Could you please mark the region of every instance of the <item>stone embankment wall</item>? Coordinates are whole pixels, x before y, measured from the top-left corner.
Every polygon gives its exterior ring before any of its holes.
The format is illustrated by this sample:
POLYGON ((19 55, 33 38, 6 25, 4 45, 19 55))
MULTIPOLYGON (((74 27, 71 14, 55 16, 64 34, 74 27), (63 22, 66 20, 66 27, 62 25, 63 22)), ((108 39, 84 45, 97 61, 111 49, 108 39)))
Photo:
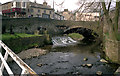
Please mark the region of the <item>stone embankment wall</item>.
POLYGON ((44 36, 34 36, 36 37, 31 37, 21 38, 15 39, 5 40, 3 41, 10 49, 16 53, 18 53, 24 50, 28 50, 27 49, 40 47, 46 45, 47 45, 46 40, 44 36))

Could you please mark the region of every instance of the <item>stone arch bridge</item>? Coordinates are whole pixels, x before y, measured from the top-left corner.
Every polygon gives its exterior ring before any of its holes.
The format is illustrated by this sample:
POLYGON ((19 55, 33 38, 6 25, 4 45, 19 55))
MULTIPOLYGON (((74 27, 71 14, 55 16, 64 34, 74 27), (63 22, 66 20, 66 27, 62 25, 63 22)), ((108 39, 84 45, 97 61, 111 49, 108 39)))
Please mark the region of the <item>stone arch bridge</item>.
POLYGON ((40 18, 23 18, 15 19, 15 18, 13 19, 9 18, 11 19, 6 18, 8 19, 2 19, 2 32, 8 32, 12 31, 16 33, 33 33, 37 30, 40 31, 40 33, 45 29, 43 28, 47 29, 49 34, 54 35, 58 35, 58 33, 63 34, 73 33, 76 32, 82 34, 83 34, 86 38, 88 34, 89 36, 93 34, 93 32, 96 36, 96 34, 100 36, 101 38, 102 34, 102 25, 101 27, 100 22, 96 21, 75 21, 59 20, 46 19, 40 18))
POLYGON ((102 27, 99 22, 89 21, 84 22, 86 21, 75 21, 77 22, 73 21, 68 21, 69 23, 66 22, 65 24, 63 21, 63 25, 60 25, 60 23, 57 24, 57 27, 62 30, 63 30, 63 34, 76 33, 82 34, 84 37, 89 38, 102 37, 102 27))

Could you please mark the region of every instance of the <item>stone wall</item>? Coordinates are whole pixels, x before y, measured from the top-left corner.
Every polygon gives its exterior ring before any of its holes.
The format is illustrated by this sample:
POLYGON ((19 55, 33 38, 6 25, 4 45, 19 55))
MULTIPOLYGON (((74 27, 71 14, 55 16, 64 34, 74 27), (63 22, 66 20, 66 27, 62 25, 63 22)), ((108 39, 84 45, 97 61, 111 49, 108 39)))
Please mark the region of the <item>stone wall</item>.
POLYGON ((46 41, 44 36, 34 36, 36 37, 31 37, 21 38, 6 40, 3 41, 10 49, 16 53, 18 53, 24 50, 26 50, 30 48, 40 47, 48 44, 44 42, 46 42, 46 41))

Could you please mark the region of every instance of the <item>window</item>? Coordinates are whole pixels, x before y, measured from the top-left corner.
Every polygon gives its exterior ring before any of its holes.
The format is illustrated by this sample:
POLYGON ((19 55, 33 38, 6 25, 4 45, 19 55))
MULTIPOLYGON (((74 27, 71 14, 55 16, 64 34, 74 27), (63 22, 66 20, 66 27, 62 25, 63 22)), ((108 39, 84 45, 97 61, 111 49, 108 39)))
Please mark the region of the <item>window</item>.
POLYGON ((38 10, 38 13, 40 13, 40 10, 38 10))
POLYGON ((14 7, 16 7, 17 3, 18 2, 13 2, 12 5, 14 7))
POLYGON ((13 7, 13 2, 12 5, 13 7))
POLYGON ((87 14, 84 16, 93 16, 88 14, 87 14))
POLYGON ((33 12, 33 9, 31 9, 31 12, 33 12))
POLYGON ((50 15, 46 14, 43 14, 42 17, 45 18, 50 18, 50 15))
POLYGON ((28 11, 29 13, 29 8, 28 11))
POLYGON ((46 10, 44 10, 45 15, 46 14, 46 10))
POLYGON ((22 4, 22 7, 26 7, 26 3, 24 1, 22 4))
POLYGON ((49 14, 52 14, 51 10, 50 12, 49 10, 49 14))
POLYGON ((16 2, 16 7, 18 8, 22 7, 20 5, 20 2, 16 2))
POLYGON ((94 18, 99 18, 99 16, 94 16, 94 18))

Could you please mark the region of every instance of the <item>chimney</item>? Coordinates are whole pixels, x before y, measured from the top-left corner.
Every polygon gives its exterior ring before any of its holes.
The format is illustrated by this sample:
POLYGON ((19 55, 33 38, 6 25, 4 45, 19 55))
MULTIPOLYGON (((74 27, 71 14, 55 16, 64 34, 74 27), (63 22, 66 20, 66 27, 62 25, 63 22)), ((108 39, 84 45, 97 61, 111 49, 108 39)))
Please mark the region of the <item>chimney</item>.
POLYGON ((34 3, 36 3, 36 0, 34 0, 34 3))
POLYGON ((65 12, 68 12, 68 9, 64 9, 65 12))
POLYGON ((47 6, 47 2, 45 1, 44 0, 43 5, 47 6))

